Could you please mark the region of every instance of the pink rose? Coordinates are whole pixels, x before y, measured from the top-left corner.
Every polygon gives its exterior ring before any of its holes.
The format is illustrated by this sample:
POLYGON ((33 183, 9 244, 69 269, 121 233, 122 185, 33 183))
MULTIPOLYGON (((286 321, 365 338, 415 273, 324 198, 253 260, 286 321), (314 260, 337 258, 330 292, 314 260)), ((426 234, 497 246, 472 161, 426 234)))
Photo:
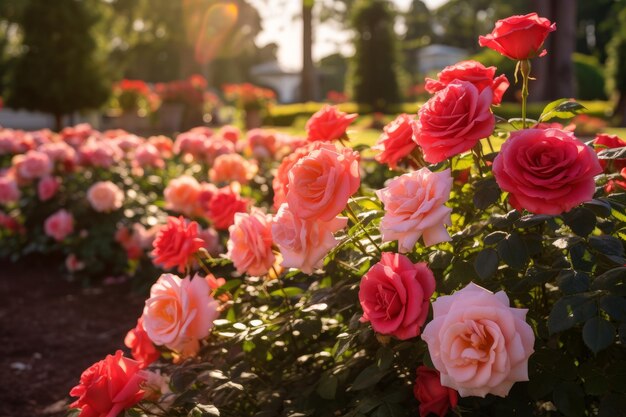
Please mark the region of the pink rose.
POLYGON ((356 114, 347 114, 339 110, 334 106, 325 105, 324 107, 310 117, 305 126, 307 133, 307 139, 310 141, 332 141, 346 137, 346 128, 359 116, 356 114))
POLYGON ((496 67, 486 67, 477 61, 467 60, 447 67, 437 74, 438 80, 426 78, 425 88, 429 93, 433 94, 443 89, 448 85, 456 80, 465 81, 470 82, 477 87, 479 93, 489 86, 493 93, 493 104, 497 105, 501 103, 502 97, 510 84, 505 75, 501 75, 495 78, 496 67))
POLYGON ((222 138, 231 142, 235 145, 239 139, 241 135, 241 133, 239 129, 235 126, 229 125, 224 125, 220 130, 219 134, 220 134, 222 138))
POLYGON ((334 233, 346 227, 348 218, 338 217, 328 222, 316 220, 304 220, 297 217, 289 208, 288 204, 284 203, 279 209, 272 222, 272 236, 274 241, 279 248, 283 259, 281 265, 285 267, 297 268, 307 274, 312 274, 314 269, 321 268, 324 258, 340 241, 334 238, 334 233))
POLYGON ((418 336, 428 314, 430 299, 434 292, 436 286, 434 276, 432 272, 425 263, 414 264, 404 255, 384 251, 381 256, 381 261, 374 265, 362 278, 359 291, 359 300, 363 311, 362 322, 370 322, 375 331, 382 334, 392 335, 401 340, 405 340, 418 336))
POLYGON ((221 155, 235 153, 235 147, 232 142, 224 139, 216 138, 206 143, 204 148, 205 156, 204 162, 209 164, 213 164, 216 158, 221 155))
POLYGON ((73 232, 74 228, 74 219, 71 213, 70 213, 64 209, 60 209, 45 220, 44 226, 44 230, 47 235, 58 241, 64 240, 67 236, 73 232))
POLYGON ((441 374, 441 385, 456 389, 462 397, 471 396, 485 397, 488 393, 505 397, 516 381, 528 381, 528 359, 534 351, 533 346, 535 337, 532 329, 525 321, 527 309, 511 308, 506 294, 502 291, 495 294, 471 282, 464 288, 451 295, 438 297, 433 304, 434 318, 425 328, 421 337, 427 344, 434 366, 441 374))
POLYGON ((166 209, 185 214, 187 216, 192 217, 196 215, 199 209, 198 204, 198 199, 201 191, 201 187, 197 180, 190 176, 184 175, 170 181, 164 191, 164 195, 166 203, 166 209))
POLYGON ((207 337, 212 329, 214 320, 219 316, 218 303, 210 294, 211 290, 205 279, 196 275, 192 280, 188 277, 182 279, 175 275, 169 274, 163 274, 151 288, 150 297, 146 300, 143 312, 143 326, 151 341, 158 345, 163 345, 185 357, 192 357, 199 351, 200 345, 199 341, 207 337))
POLYGON ((289 180, 288 191, 286 199, 292 212, 302 219, 318 219, 322 221, 331 221, 344 210, 349 199, 358 189, 360 185, 359 162, 359 154, 347 148, 338 149, 332 144, 326 144, 319 149, 313 151, 296 163, 288 173, 289 180))
POLYGON ((535 13, 531 13, 526 15, 517 15, 506 18, 497 21, 491 34, 479 37, 479 45, 487 47, 513 60, 524 60, 544 56, 547 52, 542 49, 545 41, 549 33, 556 30, 556 24, 549 21, 548 19, 540 17, 535 13))
POLYGON ((154 168, 164 168, 165 163, 157 147, 150 143, 146 142, 138 146, 135 151, 134 156, 134 163, 138 166, 145 168, 149 167, 154 168))
POLYGON ((252 129, 247 134, 247 149, 255 158, 262 159, 268 159, 273 157, 277 149, 277 141, 275 133, 264 129, 252 129))
POLYGON ((493 172, 496 180, 501 189, 510 193, 509 200, 512 206, 519 210, 525 209, 536 214, 548 214, 557 215, 568 211, 582 203, 591 200, 595 192, 594 176, 601 174, 602 170, 596 155, 591 148, 578 140, 572 133, 554 129, 526 129, 513 132, 503 145, 493 164, 493 172))
POLYGON ((14 178, 11 176, 4 175, 6 176, 0 176, 0 204, 6 204, 16 202, 20 199, 21 194, 17 184, 14 178))
POLYGON ((19 177, 28 180, 40 178, 51 174, 53 169, 53 164, 48 155, 42 152, 31 150, 26 153, 23 158, 20 158, 16 168, 19 177))
POLYGON ((111 141, 107 141, 91 138, 79 149, 80 163, 84 166, 90 166, 104 168, 110 168, 123 157, 124 153, 116 144, 111 141))
POLYGON ((228 252, 227 257, 232 260, 235 267, 240 274, 246 273, 253 276, 261 276, 267 273, 274 263, 275 257, 272 247, 271 216, 265 214, 257 208, 253 208, 250 213, 236 213, 234 216, 234 224, 229 227, 229 239, 227 243, 228 252))
POLYGON ((384 127, 383 132, 376 144, 371 148, 379 152, 374 158, 381 163, 387 163, 392 169, 396 169, 399 162, 406 157, 416 148, 416 144, 413 140, 413 117, 406 114, 401 114, 393 121, 384 127))
POLYGON ((91 206, 95 211, 107 213, 121 208, 124 200, 124 193, 117 185, 110 181, 99 181, 91 186, 88 190, 87 194, 87 198, 91 206))
POLYGON ((272 183, 274 194, 274 208, 277 210, 286 200, 286 196, 288 191, 289 177, 289 172, 298 161, 308 155, 312 151, 320 148, 323 146, 323 142, 314 142, 305 147, 298 148, 292 153, 286 156, 282 161, 277 170, 272 183))
POLYGON ((59 180, 55 177, 50 176, 46 176, 39 180, 37 188, 38 196, 41 201, 46 201, 52 198, 57 192, 61 184, 59 180))
POLYGON ((451 224, 451 208, 445 206, 451 192, 453 181, 449 169, 439 172, 432 172, 426 168, 399 176, 390 181, 386 188, 376 191, 377 196, 384 203, 385 213, 380 225, 383 241, 398 241, 399 253, 411 252, 421 236, 426 247, 442 242, 451 240, 445 226, 451 224))
POLYGON ((67 269, 70 273, 73 273, 82 270, 85 266, 84 262, 80 261, 76 255, 72 253, 68 255, 65 261, 65 265, 67 269))
POLYGON ((218 183, 225 182, 229 183, 235 181, 241 184, 247 184, 254 176, 258 169, 256 164, 247 160, 239 154, 233 153, 218 156, 215 160, 212 167, 209 171, 210 180, 214 183, 218 183))
POLYGON ((467 81, 454 81, 445 88, 437 93, 422 106, 418 113, 418 120, 413 139, 422 147, 425 161, 432 163, 437 163, 473 148, 480 139, 490 136, 495 126, 495 119, 490 109, 493 92, 489 86, 480 92, 475 85, 467 81))

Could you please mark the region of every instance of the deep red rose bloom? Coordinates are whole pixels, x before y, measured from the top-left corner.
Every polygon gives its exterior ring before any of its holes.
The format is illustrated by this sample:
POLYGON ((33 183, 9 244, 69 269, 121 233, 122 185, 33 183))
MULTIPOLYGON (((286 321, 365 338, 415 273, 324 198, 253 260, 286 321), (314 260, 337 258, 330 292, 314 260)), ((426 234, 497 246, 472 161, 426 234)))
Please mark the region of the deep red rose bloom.
POLYGON ((348 127, 356 118, 358 114, 347 114, 338 110, 335 106, 326 105, 312 116, 306 123, 307 139, 310 141, 333 141, 342 138, 345 134, 348 127))
POLYGON ((247 212, 248 203, 247 200, 243 199, 239 194, 227 186, 220 189, 215 193, 209 202, 207 214, 212 223, 214 228, 220 230, 227 230, 234 222, 234 215, 238 212, 247 212))
POLYGON ((139 317, 136 327, 130 330, 125 337, 124 344, 131 350, 131 354, 135 360, 139 362, 141 368, 145 368, 159 358, 160 354, 148 336, 143 326, 143 317, 139 317))
POLYGON ((437 93, 421 107, 418 113, 418 119, 413 138, 422 148, 425 160, 430 163, 437 163, 473 148, 480 139, 488 137, 492 134, 495 124, 495 118, 490 109, 492 101, 492 91, 489 86, 480 92, 476 86, 470 82, 456 80, 437 93))
POLYGON ((433 94, 443 89, 448 85, 456 80, 467 81, 475 85, 479 92, 482 92, 485 88, 490 87, 493 92, 493 104, 497 105, 501 103, 503 95, 508 88, 510 84, 505 75, 495 77, 496 67, 486 67, 477 61, 467 60, 447 67, 437 74, 438 80, 426 78, 425 88, 429 93, 433 94))
POLYGON ((185 268, 193 258, 194 254, 204 245, 204 241, 198 237, 198 223, 192 221, 188 223, 182 216, 178 218, 174 217, 168 217, 168 221, 166 225, 160 229, 153 243, 154 250, 152 251, 153 261, 155 265, 159 265, 166 269, 177 267, 180 273, 185 272, 185 268))
POLYGON ((542 49, 544 42, 549 33, 556 30, 556 24, 549 21, 548 19, 540 17, 535 13, 531 13, 526 15, 516 15, 497 21, 494 29, 490 34, 478 37, 480 46, 485 46, 513 60, 524 60, 543 56, 547 53, 545 49, 542 49))
POLYGON ((375 145, 372 149, 379 151, 375 158, 379 162, 388 164, 392 169, 396 168, 398 163, 415 149, 416 144, 413 140, 413 117, 406 114, 401 114, 393 121, 384 127, 383 133, 375 145))
POLYGON ((414 394, 416 398, 420 403, 419 408, 420 416, 425 417, 432 413, 440 417, 444 417, 450 408, 455 408, 458 402, 458 393, 453 389, 441 385, 440 380, 440 375, 438 371, 424 366, 417 367, 417 377, 414 387, 414 394))
MULTIPOLYGON (((597 152, 607 149, 615 148, 626 147, 626 142, 615 135, 605 134, 597 134, 593 142, 594 148, 597 152)), ((612 166, 615 172, 619 171, 626 167, 626 159, 619 159, 617 160, 613 160, 612 166)), ((605 170, 609 164, 609 160, 600 160, 600 164, 605 170)))
POLYGON ((140 386, 146 379, 137 361, 124 357, 122 351, 118 350, 114 356, 108 355, 102 360, 92 365, 82 373, 79 384, 70 390, 70 396, 79 397, 70 407, 80 409, 79 417, 116 417, 124 410, 129 409, 143 398, 144 392, 140 386))

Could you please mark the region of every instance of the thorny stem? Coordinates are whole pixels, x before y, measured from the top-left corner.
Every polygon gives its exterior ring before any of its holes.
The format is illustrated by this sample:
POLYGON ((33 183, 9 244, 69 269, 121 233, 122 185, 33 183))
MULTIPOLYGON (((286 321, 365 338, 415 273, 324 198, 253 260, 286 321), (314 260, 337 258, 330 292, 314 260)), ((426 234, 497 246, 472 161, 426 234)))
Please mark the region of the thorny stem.
POLYGON ((527 101, 529 93, 528 84, 530 77, 531 65, 529 60, 521 60, 520 63, 520 68, 522 76, 522 121, 523 123, 522 126, 524 130, 527 126, 526 122, 527 116, 527 101))

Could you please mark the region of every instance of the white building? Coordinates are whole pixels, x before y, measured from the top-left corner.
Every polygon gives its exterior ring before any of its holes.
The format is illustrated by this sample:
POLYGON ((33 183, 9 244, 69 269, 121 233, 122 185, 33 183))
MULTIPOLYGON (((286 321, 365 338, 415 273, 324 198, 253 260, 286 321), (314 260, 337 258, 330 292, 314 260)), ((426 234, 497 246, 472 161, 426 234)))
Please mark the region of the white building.
POLYGON ((439 44, 431 44, 418 50, 417 55, 418 66, 417 71, 422 74, 427 74, 434 71, 439 71, 445 67, 454 64, 467 58, 468 55, 466 51, 460 48, 439 44))
POLYGON ((301 73, 286 70, 280 67, 278 61, 270 61, 255 66, 250 70, 250 74, 256 83, 265 87, 269 87, 276 91, 277 95, 277 100, 281 103, 290 103, 298 101, 299 97, 299 90, 301 82, 301 73))

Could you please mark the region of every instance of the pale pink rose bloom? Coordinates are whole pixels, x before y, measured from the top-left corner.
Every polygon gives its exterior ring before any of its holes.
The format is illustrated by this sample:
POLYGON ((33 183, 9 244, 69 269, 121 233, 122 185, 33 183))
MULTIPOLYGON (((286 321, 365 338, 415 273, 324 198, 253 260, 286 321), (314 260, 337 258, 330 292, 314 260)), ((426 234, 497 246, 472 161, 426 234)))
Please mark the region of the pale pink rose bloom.
POLYGON ((139 166, 144 168, 149 167, 158 168, 162 168, 166 165, 159 151, 156 146, 151 143, 147 142, 138 146, 135 151, 134 156, 134 160, 135 164, 139 166))
POLYGON ((90 166, 104 168, 109 168, 112 166, 123 157, 123 151, 112 141, 103 140, 91 137, 79 150, 80 164, 84 166, 90 166))
POLYGON ((117 185, 110 181, 101 181, 94 184, 88 189, 87 198, 92 208, 98 212, 110 212, 118 209, 122 207, 124 199, 124 193, 117 185))
POLYGON ((66 163, 67 162, 73 162, 76 158, 76 151, 70 146, 64 142, 52 142, 41 145, 37 150, 44 153, 54 162, 66 163))
POLYGON ((14 159, 18 162, 15 166, 19 177, 25 179, 30 180, 40 178, 51 174, 53 168, 53 164, 48 155, 42 152, 31 150, 26 153, 22 158, 14 159))
POLYGON ((124 134, 111 139, 111 141, 125 153, 128 153, 133 150, 140 146, 146 140, 133 134, 124 134))
POLYGON ((298 160, 288 173, 288 190, 286 199, 292 212, 303 219, 318 219, 324 221, 330 221, 345 209, 349 198, 357 191, 360 185, 359 160, 359 154, 347 148, 337 149, 332 143, 325 143, 318 149, 311 152, 306 156, 298 160))
POLYGON ((6 204, 18 201, 21 195, 20 191, 16 182, 14 178, 8 174, 4 176, 0 176, 0 204, 6 204))
POLYGON ((248 183, 254 176, 258 170, 256 163, 247 160, 242 156, 235 153, 217 156, 214 161, 212 167, 209 171, 209 175, 212 182, 215 183, 227 182, 229 183, 235 181, 244 184, 248 183))
POLYGON ((272 250, 271 216, 265 214, 260 210, 253 207, 250 213, 236 213, 234 216, 234 224, 229 227, 229 239, 227 243, 228 252, 227 257, 232 260, 235 267, 239 273, 246 273, 253 276, 260 276, 266 274, 275 262, 275 256, 272 250))
POLYGON ((211 290, 206 280, 198 276, 191 279, 187 276, 183 279, 173 274, 163 274, 151 288, 150 297, 146 300, 143 312, 143 326, 153 343, 164 346, 179 353, 184 357, 192 357, 199 351, 200 341, 208 336, 213 326, 213 322, 219 315, 218 309, 219 303, 210 295, 211 290))
POLYGON ((176 154, 188 154, 192 155, 194 159, 199 160, 203 159, 205 154, 205 146, 209 139, 208 137, 199 133, 189 132, 185 132, 178 135, 173 145, 173 152, 176 154))
POLYGON ((271 131, 263 129, 252 129, 247 134, 247 151, 251 153, 255 157, 259 159, 268 159, 273 157, 277 149, 277 139, 275 133, 271 131))
POLYGON ((389 182, 386 188, 376 191, 377 196, 384 203, 385 213, 380 225, 383 241, 398 241, 399 252, 404 253, 411 251, 419 239, 423 239, 425 246, 430 246, 442 242, 451 240, 445 225, 451 225, 450 214, 452 210, 444 205, 449 198, 453 182, 449 169, 439 172, 432 172, 426 168, 418 170, 395 178, 389 182))
POLYGON ((201 192, 201 184, 193 177, 184 175, 169 182, 168 186, 164 189, 164 195, 166 203, 166 208, 173 211, 185 214, 187 216, 192 217, 196 215, 199 209, 199 204, 198 199, 201 192))
POLYGON ((60 180, 58 178, 51 176, 47 176, 40 179, 37 188, 38 196, 41 201, 46 201, 52 198, 57 192, 61 184, 60 180))
POLYGON ((216 158, 222 155, 235 153, 235 145, 231 142, 227 140, 219 138, 214 138, 205 143, 204 152, 205 156, 203 161, 209 164, 213 164, 216 158))
POLYGON ((74 220, 72 214, 64 209, 60 209, 45 220, 44 226, 44 230, 47 235, 58 241, 61 241, 74 231, 74 220))
POLYGON ((297 268, 307 274, 312 274, 314 270, 322 267, 323 261, 328 252, 340 242, 334 237, 334 233, 346 227, 348 218, 338 217, 328 222, 316 220, 304 220, 297 217, 289 208, 288 203, 283 203, 272 221, 272 236, 274 241, 279 248, 283 259, 281 265, 285 267, 297 268))
POLYGON ((469 285, 451 295, 438 297, 433 304, 433 320, 425 326, 421 338, 427 343, 431 358, 435 367, 441 374, 441 385, 456 389, 462 397, 471 396, 484 397, 489 394, 505 397, 516 381, 528 381, 528 360, 533 351, 535 337, 532 329, 525 320, 528 309, 511 308, 506 294, 502 291, 493 293, 471 282, 469 285))
POLYGON ((84 262, 80 261, 76 255, 72 253, 72 254, 68 255, 65 261, 65 265, 68 271, 72 273, 75 272, 82 270, 85 266, 84 262))

